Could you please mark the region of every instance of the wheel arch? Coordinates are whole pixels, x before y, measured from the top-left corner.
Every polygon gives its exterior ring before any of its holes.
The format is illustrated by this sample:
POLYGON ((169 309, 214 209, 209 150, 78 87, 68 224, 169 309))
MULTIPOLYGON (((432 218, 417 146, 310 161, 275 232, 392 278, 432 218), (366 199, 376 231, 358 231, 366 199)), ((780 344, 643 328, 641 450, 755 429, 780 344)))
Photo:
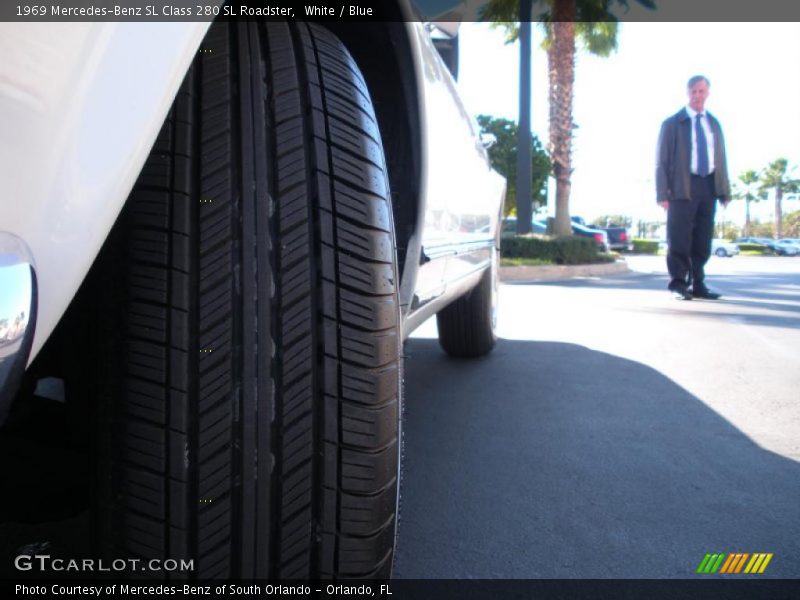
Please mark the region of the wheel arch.
POLYGON ((416 51, 414 23, 409 21, 410 9, 404 0, 392 0, 385 10, 397 18, 390 21, 373 23, 368 28, 359 23, 326 23, 326 27, 338 36, 353 57, 363 74, 374 105, 385 152, 392 200, 401 287, 400 299, 403 315, 407 312, 413 296, 417 271, 421 255, 421 238, 425 205, 424 174, 426 159, 421 73, 416 51))
POLYGON ((68 307, 101 248, 137 178, 181 82, 202 41, 209 23, 172 22, 134 23, 89 22, 73 23, 5 23, 0 39, 4 85, 0 88, 0 111, 4 120, 0 148, 4 161, 0 184, 8 199, 0 203, 0 222, 4 231, 23 241, 29 250, 37 278, 38 314, 28 365, 35 359, 68 307))
MULTIPOLYGON (((97 59, 85 62, 84 70, 91 68, 92 91, 102 90, 101 99, 138 88, 135 120, 129 111, 125 117, 138 125, 125 128, 127 137, 112 144, 104 137, 103 162, 114 166, 103 170, 103 185, 83 183, 80 178, 94 175, 96 170, 76 171, 58 166, 70 153, 39 152, 49 138, 61 140, 54 148, 81 146, 92 157, 95 148, 81 138, 82 127, 64 127, 69 134, 59 135, 43 125, 36 130, 47 134, 19 146, 32 149, 30 153, 22 152, 20 161, 30 155, 52 157, 51 164, 42 158, 26 161, 27 166, 16 170, 11 187, 27 190, 13 206, 26 206, 25 211, 0 211, 9 229, 30 245, 38 266, 41 289, 48 301, 42 304, 30 360, 36 356, 52 332, 90 268, 131 189, 184 74, 201 43, 209 23, 156 25, 150 28, 118 27, 106 36, 104 24, 91 29, 99 41, 83 49, 97 59), (139 69, 121 78, 119 65, 111 58, 118 58, 120 51, 133 46, 149 34, 148 55, 159 56, 166 66, 156 79, 148 70, 139 69), (64 226, 71 234, 58 239, 59 250, 54 252, 49 227, 63 215, 71 216, 64 226), (52 193, 40 188, 45 184, 27 185, 18 182, 37 179, 29 174, 37 172, 57 172, 56 178, 45 178, 52 193), (84 228, 86 222, 93 222, 89 235, 73 235, 84 228), (54 216, 48 219, 32 218, 44 212, 54 216), (106 59, 110 46, 117 50, 113 57, 106 59), (79 202, 73 197, 83 192, 79 202)), ((390 0, 394 20, 369 24, 340 22, 324 24, 342 40, 363 72, 374 103, 386 151, 397 236, 398 264, 401 275, 401 303, 404 313, 412 298, 421 251, 420 242, 425 193, 424 187, 425 149, 420 76, 414 17, 406 0, 390 0)), ((60 111, 71 110, 67 118, 51 118, 49 122, 73 124, 80 122, 83 115, 92 115, 93 131, 115 130, 110 124, 98 125, 100 119, 89 110, 101 101, 87 92, 77 101, 65 103, 60 111)), ((51 28, 41 28, 31 40, 58 39, 51 28)), ((113 124, 122 109, 103 111, 101 117, 113 124)), ((68 86, 50 92, 50 96, 66 95, 68 86)), ((85 57, 77 52, 69 64, 77 64, 85 57)), ((106 102, 103 107, 118 106, 120 102, 106 102)), ((5 147, 18 139, 12 135, 5 147)))

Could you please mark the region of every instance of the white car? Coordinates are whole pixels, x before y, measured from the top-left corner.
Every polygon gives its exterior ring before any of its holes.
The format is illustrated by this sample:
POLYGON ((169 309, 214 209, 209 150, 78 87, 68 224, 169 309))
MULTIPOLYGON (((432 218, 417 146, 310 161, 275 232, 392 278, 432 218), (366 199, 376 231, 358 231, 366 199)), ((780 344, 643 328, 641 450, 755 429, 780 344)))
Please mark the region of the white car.
POLYGON ((331 18, 328 25, 235 19, 208 23, 195 13, 184 21, 56 22, 0 23, 0 423, 45 376, 62 378, 67 408, 94 425, 97 468, 91 512, 101 557, 194 560, 191 578, 387 578, 391 572, 397 514, 403 340, 420 324, 437 313, 441 346, 451 355, 476 357, 488 353, 495 344, 498 251, 505 182, 490 166, 483 136, 457 92, 451 72, 407 0, 377 3, 385 17, 356 23, 331 18))
POLYGON ((740 252, 738 245, 727 240, 721 239, 712 239, 712 253, 717 256, 722 257, 732 257, 740 252))

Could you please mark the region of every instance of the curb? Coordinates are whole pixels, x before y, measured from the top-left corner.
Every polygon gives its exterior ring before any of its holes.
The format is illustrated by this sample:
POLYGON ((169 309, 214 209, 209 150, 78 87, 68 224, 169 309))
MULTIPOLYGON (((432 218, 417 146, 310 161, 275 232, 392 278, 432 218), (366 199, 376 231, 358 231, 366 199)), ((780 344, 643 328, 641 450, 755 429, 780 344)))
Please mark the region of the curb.
POLYGON ((499 273, 501 281, 525 281, 546 280, 567 279, 577 277, 600 277, 631 272, 625 260, 612 263, 581 265, 554 265, 532 266, 512 266, 500 267, 499 273))

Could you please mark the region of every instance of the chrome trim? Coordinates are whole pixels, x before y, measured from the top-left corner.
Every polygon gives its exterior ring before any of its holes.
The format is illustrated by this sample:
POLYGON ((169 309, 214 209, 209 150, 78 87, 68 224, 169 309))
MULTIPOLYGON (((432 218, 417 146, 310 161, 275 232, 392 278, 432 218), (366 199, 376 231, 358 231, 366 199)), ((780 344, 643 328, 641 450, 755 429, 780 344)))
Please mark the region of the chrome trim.
POLYGON ((466 293, 480 283, 481 278, 484 272, 489 265, 485 264, 472 272, 456 280, 447 283, 447 293, 441 295, 420 306, 408 314, 402 324, 402 337, 405 341, 416 328, 417 328, 429 318, 444 308, 460 296, 466 293))
POLYGON ((433 246, 424 246, 422 251, 429 260, 433 260, 443 257, 450 257, 473 253, 478 250, 495 246, 495 239, 491 239, 463 241, 441 244, 433 246))
POLYGON ((37 284, 33 259, 28 247, 21 239, 10 233, 0 231, 0 426, 5 421, 13 399, 26 368, 34 336, 37 310, 37 284))

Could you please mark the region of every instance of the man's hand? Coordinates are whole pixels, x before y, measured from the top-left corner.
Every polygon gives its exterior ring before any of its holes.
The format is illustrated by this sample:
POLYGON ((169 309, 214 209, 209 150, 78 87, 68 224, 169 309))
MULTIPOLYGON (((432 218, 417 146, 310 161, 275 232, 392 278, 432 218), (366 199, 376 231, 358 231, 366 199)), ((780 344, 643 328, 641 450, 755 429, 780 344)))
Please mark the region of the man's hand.
POLYGON ((730 202, 730 198, 720 198, 720 201, 724 209, 725 208, 726 208, 730 202))
POLYGON ((664 210, 668 210, 669 208, 669 201, 665 200, 663 201, 659 201, 656 203, 664 209, 664 210))

